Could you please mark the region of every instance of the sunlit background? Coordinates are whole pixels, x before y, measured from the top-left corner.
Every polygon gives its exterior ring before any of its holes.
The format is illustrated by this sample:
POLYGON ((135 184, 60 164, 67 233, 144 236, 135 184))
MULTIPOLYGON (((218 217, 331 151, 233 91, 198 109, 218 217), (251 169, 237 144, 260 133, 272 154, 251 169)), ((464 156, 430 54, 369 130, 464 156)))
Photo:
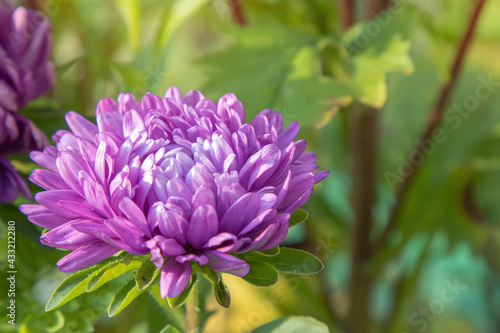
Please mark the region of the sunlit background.
MULTIPOLYGON (((248 121, 261 110, 270 107, 282 113, 286 123, 297 121, 302 125, 299 137, 306 139, 310 150, 317 152, 319 169, 332 171, 329 177, 315 188, 315 193, 305 208, 311 215, 306 223, 291 230, 284 244, 312 252, 324 262, 325 270, 316 276, 281 276, 275 287, 259 288, 227 275, 226 280, 233 296, 230 309, 222 309, 209 294, 207 307, 215 312, 208 320, 205 332, 247 332, 271 320, 287 315, 310 315, 327 324, 332 332, 353 332, 352 320, 366 321, 369 332, 409 333, 414 332, 492 333, 500 331, 500 19, 500 0, 488 0, 480 17, 476 32, 445 114, 438 125, 439 133, 418 156, 411 156, 445 83, 450 79, 450 67, 473 12, 476 0, 441 0, 397 1, 383 13, 370 13, 367 1, 356 1, 356 25, 346 30, 338 1, 332 0, 34 0, 17 2, 43 11, 52 21, 54 36, 53 58, 58 72, 55 89, 32 103, 21 113, 35 122, 48 136, 66 126, 63 115, 71 109, 93 119, 96 104, 102 97, 116 98, 120 92, 132 92, 138 99, 148 91, 163 96, 167 87, 177 85, 184 93, 195 88, 214 100, 227 92, 234 92, 244 104, 248 121), (354 179, 359 163, 355 155, 375 154, 375 193, 367 239, 371 247, 367 260, 357 260, 352 252, 359 247, 355 225, 365 226, 366 221, 356 221, 354 179), (352 114, 361 113, 376 109, 378 138, 372 151, 357 151, 354 142, 364 134, 352 125, 352 114), (415 164, 419 166, 397 220, 385 239, 379 243, 395 202, 395 192, 415 164), (369 293, 365 304, 367 312, 352 310, 353 299, 361 289, 369 293), (353 268, 362 272, 367 279, 351 279, 353 268)), ((53 290, 65 276, 54 265, 65 253, 38 244, 39 231, 16 208, 27 200, 21 199, 0 207, 2 238, 0 261, 6 261, 6 221, 13 220, 17 222, 18 324, 15 329, 24 332, 157 332, 170 321, 181 321, 182 313, 168 310, 145 292, 117 317, 109 318, 105 312, 110 297, 104 290, 84 295, 53 312, 44 312, 45 303, 53 290)), ((12 156, 13 164, 26 178, 36 165, 25 155, 12 156)), ((10 329, 2 320, 1 332, 10 329)), ((2 312, 6 305, 2 291, 2 312)))

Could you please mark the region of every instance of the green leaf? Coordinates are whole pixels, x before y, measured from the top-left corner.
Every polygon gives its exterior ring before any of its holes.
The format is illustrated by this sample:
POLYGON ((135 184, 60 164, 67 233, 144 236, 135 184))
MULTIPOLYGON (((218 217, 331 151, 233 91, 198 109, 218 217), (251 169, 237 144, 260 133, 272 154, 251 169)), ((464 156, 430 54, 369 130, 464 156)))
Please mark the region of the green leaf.
POLYGON ((306 221, 307 220, 309 215, 307 211, 304 210, 299 208, 290 216, 289 225, 289 227, 292 227, 302 223, 306 221))
POLYGON ((311 317, 301 316, 290 316, 288 317, 284 317, 265 324, 262 326, 250 332, 251 333, 305 333, 303 332, 312 333, 330 333, 327 325, 311 317))
POLYGON ((115 256, 101 262, 101 263, 80 271, 73 273, 68 277, 55 289, 46 305, 45 310, 48 311, 56 309, 63 305, 69 301, 86 292, 86 286, 92 278, 94 274, 100 270, 100 268, 108 264, 112 260, 116 260, 115 256))
POLYGON ((88 292, 92 292, 113 279, 117 278, 125 273, 135 269, 143 262, 139 260, 131 260, 128 264, 117 258, 115 262, 110 263, 102 268, 94 274, 88 283, 86 290, 88 292))
POLYGON ((410 42, 403 40, 401 33, 408 27, 411 20, 409 19, 399 23, 395 23, 390 27, 384 28, 382 32, 374 36, 369 31, 367 27, 370 22, 360 22, 347 31, 343 37, 343 43, 351 55, 351 60, 353 71, 350 85, 354 96, 362 103, 371 107, 380 108, 384 105, 387 98, 387 85, 386 80, 388 72, 402 72, 406 74, 412 73, 414 69, 413 63, 409 55, 410 42))
POLYGON ((278 273, 276 269, 271 265, 267 263, 263 262, 248 262, 250 266, 250 270, 247 275, 243 277, 244 280, 256 286, 270 286, 274 284, 278 281, 278 273))
POLYGON ((163 20, 165 23, 163 27, 159 32, 156 44, 158 50, 163 50, 169 43, 173 35, 179 28, 182 24, 195 14, 202 8, 209 3, 209 0, 194 0, 188 1, 178 0, 174 0, 170 6, 163 20))
POLYGON ((111 317, 116 315, 122 311, 126 307, 137 297, 144 291, 138 290, 136 285, 136 281, 133 279, 124 286, 114 295, 108 308, 108 316, 111 317))
POLYGON ((139 0, 114 0, 119 13, 121 14, 125 22, 125 26, 126 26, 130 44, 131 47, 135 50, 139 49, 140 33, 140 24, 141 8, 139 0))
POLYGON ((174 327, 170 325, 168 325, 164 327, 159 333, 181 333, 181 331, 174 327))
POLYGON ((260 254, 270 256, 274 256, 280 253, 280 248, 281 247, 277 246, 271 249, 262 251, 258 251, 260 254))
POLYGON ((314 274, 320 272, 324 267, 322 262, 315 256, 307 252, 301 250, 289 248, 282 248, 279 254, 275 256, 264 256, 254 252, 245 255, 245 260, 256 261, 272 265, 277 271, 295 274, 314 274))
POLYGON ((119 255, 119 256, 123 262, 127 265, 130 263, 133 257, 134 256, 126 252, 121 252, 119 255))
POLYGON ((220 274, 219 272, 215 272, 208 267, 208 265, 204 265, 200 266, 201 270, 206 278, 213 284, 218 284, 220 280, 220 274))
POLYGON ((227 287, 222 278, 221 278, 218 284, 214 285, 213 286, 214 294, 216 299, 219 304, 225 308, 227 308, 230 306, 231 300, 229 289, 227 287))
POLYGON ((179 296, 175 297, 167 297, 168 302, 169 304, 172 308, 176 308, 183 305, 191 294, 195 285, 196 281, 196 275, 192 273, 191 279, 189 284, 185 289, 179 296))
POLYGON ((158 275, 159 271, 152 261, 146 261, 142 263, 142 264, 138 269, 136 273, 135 277, 137 288, 137 289, 142 290, 143 290, 150 286, 151 284, 158 275))

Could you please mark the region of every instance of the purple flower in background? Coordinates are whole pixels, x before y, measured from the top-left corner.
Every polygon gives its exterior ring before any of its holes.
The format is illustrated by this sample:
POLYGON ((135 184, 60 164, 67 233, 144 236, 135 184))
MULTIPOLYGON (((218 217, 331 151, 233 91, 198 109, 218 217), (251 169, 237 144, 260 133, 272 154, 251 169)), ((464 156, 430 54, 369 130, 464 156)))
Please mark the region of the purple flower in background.
POLYGON ((21 7, 14 8, 12 4, 4 0, 0 0, 0 109, 16 112, 24 107, 26 103, 42 94, 53 86, 55 78, 54 66, 49 59, 52 47, 51 26, 49 20, 39 12, 21 7))
POLYGON ((13 202, 17 197, 19 190, 25 197, 30 198, 31 194, 24 180, 11 165, 10 161, 2 156, 25 151, 38 150, 42 149, 46 144, 46 137, 33 123, 24 117, 18 114, 5 111, 0 108, 0 203, 5 202, 13 202))
POLYGON ((29 198, 31 194, 25 182, 6 158, 5 155, 31 151, 35 149, 42 149, 46 143, 46 139, 43 133, 30 121, 17 113, 27 102, 37 97, 52 87, 54 82, 55 74, 53 66, 49 59, 51 48, 51 27, 49 21, 41 13, 21 7, 16 8, 9 2, 0 0, 0 203, 15 201, 18 191, 29 198))
POLYGON ((313 185, 327 177, 328 171, 317 172, 316 155, 306 151, 305 140, 294 141, 299 131, 299 124, 294 122, 284 129, 282 115, 266 108, 249 123, 245 123, 245 111, 240 101, 232 94, 226 94, 215 103, 207 99, 198 91, 189 91, 185 97, 175 86, 168 89, 164 98, 149 94, 137 102, 131 94, 121 94, 117 102, 108 98, 101 100, 96 109, 97 126, 76 113, 67 113, 66 119, 71 131, 60 130, 53 137, 56 145, 31 154, 32 159, 48 170, 35 170, 29 179, 47 190, 36 195, 37 205, 23 205, 21 209, 33 223, 51 230, 40 238, 45 245, 73 251, 57 263, 62 271, 71 272, 93 265, 121 250, 137 255, 151 254, 151 259, 161 272, 160 284, 162 297, 177 297, 189 283, 192 272, 191 262, 207 265, 214 271, 243 276, 249 273, 249 264, 231 254, 271 249, 283 241, 288 231, 290 214, 307 201, 313 191, 313 185))

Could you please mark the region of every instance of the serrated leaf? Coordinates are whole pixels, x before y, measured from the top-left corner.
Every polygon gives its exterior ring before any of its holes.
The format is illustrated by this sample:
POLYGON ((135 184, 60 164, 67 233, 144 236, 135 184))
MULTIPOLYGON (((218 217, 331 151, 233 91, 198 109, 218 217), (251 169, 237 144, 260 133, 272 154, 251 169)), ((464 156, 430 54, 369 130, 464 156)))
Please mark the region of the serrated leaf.
POLYGON ((256 286, 264 286, 262 287, 274 285, 278 280, 278 273, 276 269, 271 265, 264 262, 251 262, 251 261, 247 263, 250 265, 250 270, 248 274, 243 277, 244 280, 256 286))
POLYGON ((215 272, 206 265, 201 265, 200 268, 204 275, 212 284, 216 284, 219 283, 220 279, 220 274, 219 272, 215 272))
POLYGON ((219 304, 225 308, 227 308, 230 306, 231 300, 229 289, 227 287, 222 278, 221 278, 218 284, 214 285, 213 286, 214 294, 216 299, 219 304))
POLYGON ((192 273, 191 279, 189 284, 179 296, 175 297, 167 297, 168 302, 169 304, 172 308, 176 308, 183 305, 187 300, 191 294, 195 285, 196 281, 196 275, 192 273))
POLYGON ((108 316, 111 317, 116 315, 122 311, 125 308, 137 297, 144 291, 137 289, 135 278, 133 279, 124 286, 114 295, 108 308, 108 316))
POLYGON ((309 214, 308 212, 304 210, 299 208, 290 216, 289 223, 289 227, 292 227, 300 224, 304 222, 308 219, 309 214))
POLYGON ((95 273, 89 282, 86 289, 87 292, 91 292, 97 289, 108 282, 124 274, 125 273, 135 269, 143 262, 139 260, 131 260, 128 264, 117 258, 117 261, 109 264, 105 266, 95 273))
POLYGON ((181 331, 180 331, 176 328, 170 325, 168 325, 162 329, 159 333, 181 333, 181 331))
POLYGON ((371 34, 366 28, 370 22, 360 22, 354 26, 343 35, 343 43, 351 55, 351 60, 353 71, 350 84, 354 97, 364 104, 376 108, 380 108, 384 105, 387 98, 387 88, 386 77, 389 72, 402 72, 406 74, 412 73, 414 69, 412 60, 409 55, 410 42, 403 39, 401 34, 409 25, 410 20, 406 20, 393 26, 385 28, 383 32, 375 35, 371 34))
POLYGON ((289 248, 282 248, 279 254, 275 256, 264 256, 254 252, 245 255, 245 260, 251 261, 255 261, 272 265, 277 271, 295 274, 314 274, 320 272, 324 267, 323 263, 315 256, 307 252, 301 250, 289 248))
POLYGON ((265 324, 254 330, 249 333, 305 333, 303 332, 312 333, 330 333, 327 325, 311 317, 303 316, 291 316, 287 317, 283 317, 265 324))
POLYGON ((136 273, 136 274, 135 278, 137 287, 139 290, 143 290, 150 286, 151 284, 158 275, 159 271, 152 261, 144 261, 139 267, 136 273))
POLYGON ((48 311, 56 309, 78 296, 86 292, 86 286, 96 272, 102 267, 109 263, 109 261, 114 260, 114 258, 109 258, 101 263, 74 273, 73 273, 62 282, 53 292, 46 305, 45 310, 48 311))

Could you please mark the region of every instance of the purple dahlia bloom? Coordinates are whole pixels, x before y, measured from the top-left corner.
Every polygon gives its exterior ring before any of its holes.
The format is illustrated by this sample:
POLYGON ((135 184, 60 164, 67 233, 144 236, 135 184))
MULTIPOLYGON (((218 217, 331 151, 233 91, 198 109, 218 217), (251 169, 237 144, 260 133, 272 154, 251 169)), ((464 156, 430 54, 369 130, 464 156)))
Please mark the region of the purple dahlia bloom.
POLYGON ((53 86, 55 78, 54 66, 49 59, 52 42, 50 21, 39 12, 21 7, 16 8, 8 1, 0 0, 0 109, 16 112, 22 108, 26 103, 42 94, 53 86))
POLYGON ((96 109, 97 126, 76 113, 70 112, 65 116, 71 131, 60 130, 53 137, 56 145, 31 154, 32 160, 49 170, 35 170, 29 179, 47 190, 35 196, 39 205, 23 205, 21 209, 33 223, 51 230, 40 237, 43 244, 73 251, 57 263, 62 271, 71 272, 93 265, 121 250, 137 255, 151 254, 151 260, 161 271, 160 284, 162 297, 177 297, 188 285, 192 272, 191 262, 207 265, 214 271, 244 276, 249 272, 249 264, 231 254, 270 249, 281 243, 287 234, 290 214, 307 201, 313 191, 313 185, 326 177, 329 171, 317 172, 316 155, 306 151, 305 140, 294 141, 299 131, 299 124, 294 122, 284 129, 282 115, 266 108, 249 123, 245 123, 245 111, 240 101, 232 94, 225 94, 216 104, 197 91, 189 91, 185 97, 175 86, 168 89, 164 98, 149 94, 137 102, 131 94, 121 94, 117 102, 108 98, 101 100, 96 109))

